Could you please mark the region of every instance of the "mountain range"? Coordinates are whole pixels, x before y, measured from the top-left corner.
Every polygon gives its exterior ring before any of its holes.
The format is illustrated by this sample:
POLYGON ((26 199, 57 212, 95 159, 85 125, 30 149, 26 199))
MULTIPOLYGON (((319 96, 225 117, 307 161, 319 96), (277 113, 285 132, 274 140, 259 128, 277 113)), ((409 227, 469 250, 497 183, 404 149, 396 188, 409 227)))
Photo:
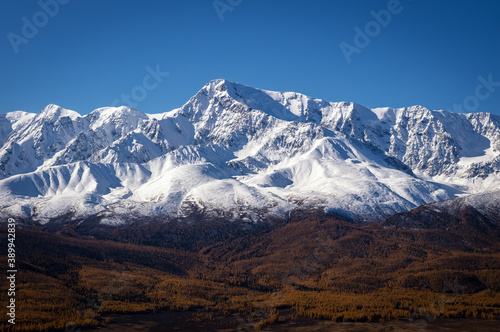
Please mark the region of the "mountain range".
POLYGON ((330 102, 291 92, 275 92, 250 87, 220 79, 208 83, 182 107, 164 113, 146 114, 129 107, 103 107, 84 115, 50 104, 37 114, 18 111, 0 115, 0 210, 6 215, 43 224, 62 217, 75 221, 95 216, 105 225, 121 225, 135 219, 160 216, 169 219, 184 219, 194 215, 254 222, 270 217, 285 216, 295 209, 320 208, 352 220, 379 221, 407 212, 422 205, 457 198, 452 205, 470 203, 486 211, 498 211, 500 184, 500 116, 488 113, 461 114, 415 106, 403 108, 369 108, 350 102, 330 102))

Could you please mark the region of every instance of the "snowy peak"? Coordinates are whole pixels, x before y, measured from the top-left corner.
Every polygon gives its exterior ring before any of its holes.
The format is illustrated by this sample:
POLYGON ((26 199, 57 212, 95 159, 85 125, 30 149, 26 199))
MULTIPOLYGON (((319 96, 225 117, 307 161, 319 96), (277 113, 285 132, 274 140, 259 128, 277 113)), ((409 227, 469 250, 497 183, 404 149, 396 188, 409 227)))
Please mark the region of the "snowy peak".
POLYGON ((125 106, 118 107, 107 107, 99 108, 91 112, 88 116, 97 126, 100 124, 112 121, 114 119, 122 119, 126 121, 135 122, 138 120, 143 120, 148 119, 147 115, 133 108, 125 106))
POLYGON ((133 108, 122 106, 120 107, 106 107, 97 109, 93 111, 86 117, 90 122, 90 129, 95 130, 99 128, 106 128, 109 130, 120 130, 122 135, 130 131, 133 131, 139 127, 145 122, 149 121, 149 117, 145 114, 133 108))
POLYGON ((193 213, 223 216, 231 219, 242 218, 255 221, 272 214, 282 214, 294 208, 321 207, 354 219, 379 220, 397 212, 407 211, 419 205, 452 198, 458 195, 500 190, 500 140, 499 117, 488 114, 457 114, 444 111, 433 111, 421 106, 370 109, 352 102, 330 102, 294 92, 277 92, 259 89, 221 79, 209 82, 180 108, 161 114, 146 114, 129 107, 102 107, 83 116, 55 105, 49 105, 38 114, 10 113, 0 118, 0 194, 2 201, 0 208, 23 217, 46 221, 58 214, 73 213, 75 218, 99 213, 107 222, 160 214, 172 217, 184 217, 193 213))
POLYGON ((5 114, 0 114, 0 144, 3 145, 7 139, 12 133, 13 131, 17 131, 19 130, 28 123, 32 121, 32 120, 36 115, 33 113, 29 113, 21 111, 16 111, 5 114))
POLYGON ((25 125, 31 121, 36 115, 37 114, 21 111, 16 111, 0 115, 0 118, 4 118, 3 117, 11 123, 11 126, 12 130, 18 130, 25 125))
POLYGON ((65 109, 57 105, 49 104, 35 117, 36 121, 44 121, 55 122, 60 119, 67 117, 74 121, 82 117, 76 112, 71 110, 65 109))
POLYGON ((196 101, 206 100, 221 103, 236 103, 243 106, 247 110, 257 110, 281 120, 290 121, 303 121, 307 116, 308 110, 307 105, 312 98, 297 93, 289 92, 276 92, 259 89, 221 79, 211 81, 201 89, 195 97, 196 101))

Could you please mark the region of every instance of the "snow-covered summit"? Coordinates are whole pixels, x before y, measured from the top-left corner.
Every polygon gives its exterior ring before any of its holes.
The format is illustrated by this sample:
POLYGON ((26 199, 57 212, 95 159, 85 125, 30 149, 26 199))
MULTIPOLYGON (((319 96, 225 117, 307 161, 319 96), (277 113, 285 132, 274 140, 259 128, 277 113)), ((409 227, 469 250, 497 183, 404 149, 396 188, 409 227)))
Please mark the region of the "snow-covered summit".
POLYGON ((256 220, 270 214, 282 214, 296 207, 320 207, 355 218, 376 220, 397 212, 406 211, 421 204, 447 199, 462 194, 500 190, 500 117, 488 113, 462 114, 429 110, 421 106, 370 109, 351 102, 329 102, 293 92, 273 92, 219 79, 208 83, 182 107, 162 114, 147 114, 125 106, 99 108, 84 116, 51 104, 38 114, 13 112, 0 117, 0 135, 3 145, 0 150, 0 207, 11 214, 43 221, 69 212, 76 216, 84 216, 98 213, 109 222, 124 219, 128 216, 161 215, 181 217, 198 212, 233 218, 256 220))
POLYGON ((36 116, 38 120, 51 121, 56 121, 62 118, 68 117, 70 119, 74 121, 80 118, 80 114, 76 112, 71 110, 65 109, 57 105, 49 104, 36 116))

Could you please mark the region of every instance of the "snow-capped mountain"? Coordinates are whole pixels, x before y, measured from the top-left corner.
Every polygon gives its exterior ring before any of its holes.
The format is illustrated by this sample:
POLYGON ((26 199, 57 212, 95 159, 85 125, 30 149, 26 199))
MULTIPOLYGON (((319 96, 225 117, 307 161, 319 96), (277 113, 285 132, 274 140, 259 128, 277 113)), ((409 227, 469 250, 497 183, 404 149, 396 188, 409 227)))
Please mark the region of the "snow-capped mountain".
POLYGON ((442 111, 432 111, 420 106, 370 109, 354 103, 325 101, 290 92, 275 92, 257 89, 224 80, 213 80, 205 86, 181 108, 160 114, 146 114, 128 107, 104 107, 84 116, 51 104, 37 115, 18 111, 0 116, 0 208, 9 215, 46 222, 55 217, 79 218, 98 214, 104 222, 119 223, 129 218, 162 215, 182 218, 194 212, 233 219, 257 220, 268 215, 282 215, 295 208, 320 207, 350 217, 368 220, 379 220, 398 212, 407 211, 422 204, 452 198, 457 195, 500 190, 500 117, 488 113, 458 114, 442 111))

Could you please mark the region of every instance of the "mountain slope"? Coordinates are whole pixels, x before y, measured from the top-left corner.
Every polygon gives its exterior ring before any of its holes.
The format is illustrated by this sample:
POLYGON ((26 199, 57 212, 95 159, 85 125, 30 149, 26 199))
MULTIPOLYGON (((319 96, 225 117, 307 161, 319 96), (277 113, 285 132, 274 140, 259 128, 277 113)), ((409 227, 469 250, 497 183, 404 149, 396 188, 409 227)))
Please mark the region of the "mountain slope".
POLYGON ((38 114, 10 113, 0 119, 0 137, 4 142, 0 152, 0 208, 10 215, 45 222, 62 215, 80 218, 98 214, 103 222, 116 224, 135 217, 163 215, 174 219, 199 214, 251 221, 256 221, 269 215, 281 215, 295 208, 321 207, 350 218, 369 220, 380 220, 398 212, 407 211, 422 204, 448 199, 464 193, 476 193, 500 189, 500 117, 485 113, 461 114, 428 110, 420 106, 399 109, 387 108, 370 109, 353 103, 333 103, 290 92, 275 92, 252 88, 223 80, 213 80, 205 86, 182 107, 165 113, 149 115, 127 107, 100 108, 84 116, 51 104, 38 114))
POLYGON ((488 234, 497 233, 500 225, 500 191, 481 194, 476 194, 444 201, 422 205, 410 211, 396 214, 384 222, 384 226, 411 229, 460 229, 465 230, 470 234, 477 232, 488 234))

